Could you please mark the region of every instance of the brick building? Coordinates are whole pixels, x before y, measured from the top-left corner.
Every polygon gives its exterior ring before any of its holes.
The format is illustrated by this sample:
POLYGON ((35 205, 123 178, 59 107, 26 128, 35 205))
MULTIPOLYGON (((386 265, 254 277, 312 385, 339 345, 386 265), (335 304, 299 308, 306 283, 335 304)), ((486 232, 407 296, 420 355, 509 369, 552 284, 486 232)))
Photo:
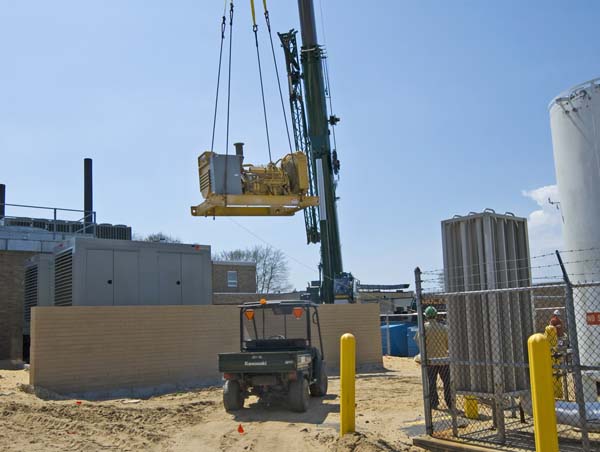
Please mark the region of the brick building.
POLYGON ((23 272, 25 261, 32 256, 37 253, 29 251, 10 251, 0 250, 0 361, 22 361, 23 339, 22 333, 23 325, 23 272))
POLYGON ((213 261, 213 293, 256 293, 257 289, 256 278, 256 264, 251 262, 217 261, 213 261))

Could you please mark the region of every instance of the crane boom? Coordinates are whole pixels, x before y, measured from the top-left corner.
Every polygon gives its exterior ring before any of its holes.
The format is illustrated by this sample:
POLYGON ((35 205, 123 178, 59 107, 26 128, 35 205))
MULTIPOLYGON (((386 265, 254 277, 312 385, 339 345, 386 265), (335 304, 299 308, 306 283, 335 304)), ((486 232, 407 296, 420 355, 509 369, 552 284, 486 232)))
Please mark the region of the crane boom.
POLYGON ((334 281, 343 271, 339 231, 329 126, 336 118, 328 117, 323 66, 324 53, 323 49, 318 43, 315 20, 314 5, 312 0, 298 0, 302 41, 301 54, 302 76, 304 86, 308 136, 310 144, 310 164, 316 177, 316 190, 319 197, 319 226, 321 246, 321 298, 326 303, 333 303, 335 298, 334 293, 334 281))
MULTIPOLYGON (((309 162, 308 167, 309 188, 308 192, 309 196, 317 196, 315 160, 312 157, 310 141, 308 135, 306 115, 303 96, 301 78, 301 70, 298 47, 296 38, 297 32, 293 29, 286 33, 278 33, 285 55, 286 70, 288 78, 289 98, 295 149, 302 152, 306 155, 309 162)), ((319 215, 317 206, 310 206, 304 210, 305 225, 307 240, 308 244, 320 242, 319 221, 319 215)))

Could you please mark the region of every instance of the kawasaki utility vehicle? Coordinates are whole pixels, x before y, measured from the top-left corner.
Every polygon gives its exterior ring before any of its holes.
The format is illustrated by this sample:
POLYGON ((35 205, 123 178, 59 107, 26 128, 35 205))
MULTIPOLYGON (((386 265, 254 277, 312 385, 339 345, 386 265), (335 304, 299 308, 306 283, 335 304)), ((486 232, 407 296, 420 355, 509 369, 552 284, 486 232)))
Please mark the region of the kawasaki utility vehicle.
POLYGON ((219 369, 224 375, 223 403, 227 412, 242 409, 245 399, 250 395, 256 395, 262 398, 285 398, 293 411, 303 412, 307 410, 310 396, 325 396, 328 386, 317 305, 308 301, 262 301, 240 305, 240 352, 219 354, 219 369))

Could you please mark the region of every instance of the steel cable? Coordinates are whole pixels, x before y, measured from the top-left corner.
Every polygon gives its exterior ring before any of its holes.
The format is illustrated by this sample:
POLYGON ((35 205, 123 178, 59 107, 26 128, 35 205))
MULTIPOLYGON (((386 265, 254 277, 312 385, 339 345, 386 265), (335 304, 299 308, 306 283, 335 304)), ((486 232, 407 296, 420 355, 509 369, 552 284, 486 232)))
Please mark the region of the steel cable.
POLYGON ((264 2, 265 11, 264 14, 269 35, 270 45, 271 47, 276 76, 280 99, 286 131, 287 137, 290 153, 294 152, 292 146, 288 122, 282 90, 276 57, 274 47, 271 28, 269 12, 266 8, 266 2, 264 2))
POLYGON ((261 97, 262 101, 266 135, 268 151, 269 156, 269 160, 272 164, 272 158, 270 140, 267 114, 265 98, 262 71, 260 55, 258 39, 258 27, 255 22, 253 26, 253 30, 255 38, 255 42, 257 57, 259 76, 261 92, 261 97))

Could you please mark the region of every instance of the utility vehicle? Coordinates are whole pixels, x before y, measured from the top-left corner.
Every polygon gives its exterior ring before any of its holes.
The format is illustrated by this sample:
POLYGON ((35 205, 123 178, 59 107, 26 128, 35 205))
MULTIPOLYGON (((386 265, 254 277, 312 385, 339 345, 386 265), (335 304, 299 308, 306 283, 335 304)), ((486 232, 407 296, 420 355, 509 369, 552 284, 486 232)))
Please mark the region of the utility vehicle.
POLYGON ((327 392, 328 383, 324 358, 318 310, 318 305, 308 301, 262 301, 246 303, 240 306, 240 352, 226 353, 219 353, 219 371, 223 373, 224 380, 223 397, 224 408, 228 411, 235 411, 242 408, 248 395, 256 395, 263 399, 270 398, 286 399, 291 409, 301 413, 308 409, 310 396, 324 396, 327 392))

